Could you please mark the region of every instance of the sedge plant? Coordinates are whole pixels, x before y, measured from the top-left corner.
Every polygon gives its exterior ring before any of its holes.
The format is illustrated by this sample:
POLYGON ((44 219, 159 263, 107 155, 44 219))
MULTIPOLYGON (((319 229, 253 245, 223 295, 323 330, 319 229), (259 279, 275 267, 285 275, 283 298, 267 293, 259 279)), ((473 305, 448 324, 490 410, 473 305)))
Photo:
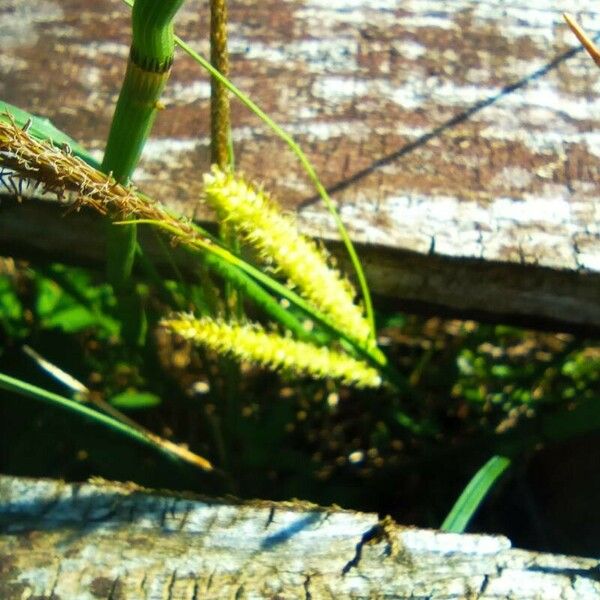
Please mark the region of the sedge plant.
MULTIPOLYGON (((126 73, 101 164, 94 160, 84 148, 49 122, 5 103, 0 104, 0 152, 1 180, 9 191, 19 195, 24 181, 57 195, 70 209, 88 208, 110 222, 107 228, 107 273, 117 297, 122 337, 135 346, 145 338, 145 309, 135 284, 134 262, 151 274, 153 267, 136 237, 136 230, 142 226, 151 228, 196 259, 204 303, 170 301, 171 309, 155 320, 158 327, 211 353, 283 372, 289 376, 328 379, 363 388, 377 388, 384 385, 402 389, 404 382, 376 344, 373 310, 366 279, 357 254, 333 204, 311 164, 296 142, 227 78, 226 0, 211 0, 211 61, 206 60, 173 33, 173 19, 183 0, 136 0, 132 15, 132 44, 126 73), (203 201, 216 211, 220 235, 213 235, 194 222, 172 213, 159 202, 138 191, 130 182, 146 141, 161 107, 160 95, 168 80, 176 43, 211 75, 211 159, 214 166, 204 177, 203 201), (362 302, 349 279, 334 268, 324 250, 313 241, 299 234, 294 220, 284 215, 269 194, 236 172, 230 134, 229 93, 237 98, 277 133, 294 152, 334 217, 355 270, 362 302), (251 303, 261 311, 261 322, 252 322, 244 315, 243 306, 251 303), (259 265, 243 258, 239 247, 250 246, 259 265)), ((212 464, 201 457, 193 457, 116 415, 109 415, 48 392, 7 375, 0 375, 0 387, 74 412, 175 457, 193 463, 205 470, 213 470, 212 464)), ((443 527, 453 531, 462 531, 493 485, 509 465, 509 457, 496 455, 486 463, 464 491, 443 527)), ((408 415, 399 414, 403 424, 413 432, 417 428, 408 415)))
MULTIPOLYGON (((160 95, 167 82, 173 59, 175 42, 186 45, 174 35, 172 21, 183 0, 164 2, 137 0, 132 13, 132 42, 127 69, 112 121, 103 159, 99 165, 80 145, 46 121, 5 103, 0 106, 0 151, 1 179, 8 190, 20 194, 24 181, 53 194, 72 207, 93 210, 107 220, 107 274, 116 296, 123 340, 135 346, 145 342, 146 314, 133 277, 135 257, 140 257, 140 266, 152 275, 153 269, 138 242, 136 232, 138 225, 150 226, 199 259, 199 269, 213 274, 201 280, 205 297, 214 299, 197 312, 164 314, 159 326, 225 358, 257 364, 295 376, 328 378, 359 387, 401 384, 401 380, 376 345, 370 295, 354 248, 312 166, 295 142, 227 79, 226 3, 222 0, 211 1, 211 63, 191 51, 197 61, 209 69, 212 80, 211 121, 213 170, 206 175, 204 200, 215 209, 221 228, 217 238, 187 219, 180 218, 134 188, 130 181, 160 107, 160 95), (335 216, 356 268, 365 306, 358 305, 353 285, 332 266, 322 248, 298 233, 295 223, 284 215, 267 194, 234 173, 228 98, 230 91, 271 126, 293 148, 335 216), (240 243, 254 247, 260 261, 277 270, 275 277, 240 256, 240 243), (242 313, 243 302, 252 302, 265 312, 271 323, 247 322, 242 313), (212 276, 224 281, 224 311, 219 303, 212 276)), ((22 392, 36 397, 23 381, 22 392)), ((11 380, 11 391, 20 387, 11 380)))

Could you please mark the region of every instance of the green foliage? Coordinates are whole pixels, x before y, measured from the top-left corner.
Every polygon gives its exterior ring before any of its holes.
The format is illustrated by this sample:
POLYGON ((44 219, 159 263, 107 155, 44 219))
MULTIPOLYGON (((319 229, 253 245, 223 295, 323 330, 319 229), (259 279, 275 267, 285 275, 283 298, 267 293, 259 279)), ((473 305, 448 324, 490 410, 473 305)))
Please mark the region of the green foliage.
POLYGON ((109 403, 116 408, 124 410, 141 410, 155 407, 161 403, 160 397, 150 392, 143 392, 132 390, 128 390, 110 398, 109 403))
MULTIPOLYGON (((402 502, 410 504, 417 523, 437 527, 454 499, 456 481, 469 481, 441 527, 449 531, 463 531, 510 463, 535 451, 542 443, 553 443, 599 429, 600 350, 592 344, 561 334, 538 334, 513 327, 421 319, 401 313, 378 314, 382 337, 388 340, 387 357, 375 344, 374 318, 368 289, 358 257, 322 183, 297 143, 251 100, 180 39, 174 37, 169 23, 166 38, 146 36, 139 23, 133 41, 145 40, 160 56, 144 56, 145 65, 167 67, 175 41, 284 140, 297 156, 335 219, 351 258, 364 299, 367 334, 355 332, 313 298, 334 286, 317 282, 317 291, 302 297, 307 263, 297 265, 303 283, 294 290, 241 257, 235 240, 220 240, 164 211, 133 216, 176 240, 197 258, 197 276, 186 282, 175 269, 167 276, 158 271, 135 240, 132 224, 112 226, 108 249, 115 274, 111 287, 92 271, 63 265, 18 265, 0 274, 0 321, 3 359, 21 378, 0 374, 0 385, 12 407, 6 410, 3 436, 9 454, 8 469, 82 478, 94 474, 138 479, 148 485, 207 490, 205 479, 163 479, 156 464, 140 461, 131 446, 143 446, 179 464, 182 454, 117 411, 135 412, 141 423, 174 439, 185 440, 193 450, 210 456, 228 475, 215 484, 215 491, 281 499, 293 496, 391 513, 402 502), (389 386, 377 391, 351 391, 328 382, 291 381, 237 367, 208 348, 195 350, 183 339, 168 338, 154 327, 169 310, 196 310, 207 323, 233 315, 244 322, 242 307, 254 311, 259 307, 282 331, 315 346, 334 346, 335 351, 368 363, 382 374, 389 386), (26 342, 62 367, 69 367, 83 378, 99 410, 52 392, 57 383, 14 351, 26 342), (124 437, 130 446, 119 450, 113 440, 84 439, 52 411, 53 406, 124 437), (141 324, 147 316, 153 335, 142 348, 127 342, 140 337, 141 324), (28 405, 13 403, 15 394, 41 403, 30 416, 28 405), (42 379, 40 387, 23 379, 42 379), (141 273, 133 273, 134 255, 141 273)), ((155 72, 132 73, 130 64, 102 167, 124 182, 129 179, 155 115, 158 97, 167 76, 155 81, 155 72), (144 114, 135 108, 143 90, 150 93, 144 114)), ((28 125, 33 138, 67 145, 90 165, 99 168, 83 148, 47 121, 5 104, 0 105, 14 116, 0 116, 0 121, 28 125)), ((153 2, 138 1, 138 18, 153 2)), ((168 23, 180 1, 167 6, 168 23)), ((147 198, 132 194, 138 208, 147 198)), ((248 239, 256 238, 256 229, 243 232, 248 239)), ((245 323, 234 324, 235 331, 248 329, 245 323)), ((272 221, 261 227, 267 233, 273 229, 272 221)))
POLYGON ((10 338, 21 338, 26 335, 28 328, 24 320, 24 311, 22 303, 10 278, 6 276, 0 276, 0 324, 10 338))
POLYGON ((463 533, 476 512, 492 487, 500 477, 509 467, 511 463, 509 458, 501 456, 493 456, 475 475, 464 489, 454 506, 440 527, 444 531, 458 533, 463 533))
POLYGON ((35 301, 35 313, 40 322, 41 327, 49 329, 59 328, 66 333, 76 333, 87 329, 94 328, 96 336, 105 337, 117 335, 119 331, 119 322, 113 317, 115 302, 110 286, 106 284, 93 285, 90 274, 83 269, 67 268, 61 265, 53 265, 42 274, 38 271, 33 279, 36 290, 35 301))

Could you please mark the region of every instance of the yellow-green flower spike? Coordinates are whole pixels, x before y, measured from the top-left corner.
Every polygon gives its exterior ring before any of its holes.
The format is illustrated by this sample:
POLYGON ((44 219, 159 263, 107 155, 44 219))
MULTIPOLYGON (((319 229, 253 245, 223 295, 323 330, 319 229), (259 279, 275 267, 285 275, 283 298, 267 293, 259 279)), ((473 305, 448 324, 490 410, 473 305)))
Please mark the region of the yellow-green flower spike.
POLYGON ((330 378, 337 379, 346 384, 363 388, 380 386, 382 381, 378 372, 367 364, 342 353, 283 337, 275 333, 266 332, 258 324, 243 324, 227 323, 204 317, 199 319, 195 318, 191 315, 180 314, 173 318, 163 320, 160 324, 184 338, 213 351, 231 356, 240 361, 248 362, 298 375, 309 375, 316 378, 330 378))
POLYGON ((306 299, 331 319, 332 323, 360 342, 369 343, 370 328, 362 310, 354 301, 355 291, 350 283, 327 264, 327 258, 314 241, 300 234, 293 220, 282 214, 277 206, 264 192, 254 189, 241 179, 214 167, 211 173, 203 176, 207 202, 219 213, 220 217, 232 224, 244 240, 258 250, 262 260, 268 263, 274 262, 306 299))

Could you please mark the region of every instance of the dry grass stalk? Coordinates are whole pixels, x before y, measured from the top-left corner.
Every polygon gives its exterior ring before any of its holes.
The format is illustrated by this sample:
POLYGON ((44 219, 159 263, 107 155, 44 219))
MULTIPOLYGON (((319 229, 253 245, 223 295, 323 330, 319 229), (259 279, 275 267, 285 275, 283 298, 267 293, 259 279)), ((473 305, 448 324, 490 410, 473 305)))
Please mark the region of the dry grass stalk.
POLYGON ((103 174, 72 154, 66 147, 58 148, 49 143, 36 140, 12 121, 7 122, 0 120, 0 167, 4 170, 2 177, 6 187, 11 188, 10 182, 14 177, 31 182, 42 187, 43 191, 53 193, 60 199, 64 199, 65 193, 69 192, 75 195, 75 199, 67 201, 74 211, 84 206, 104 215, 110 216, 113 220, 133 218, 137 220, 155 221, 170 231, 174 240, 196 246, 200 240, 203 247, 209 244, 209 240, 200 236, 195 228, 188 222, 171 214, 167 209, 155 201, 137 193, 134 187, 119 184, 109 175, 103 174))

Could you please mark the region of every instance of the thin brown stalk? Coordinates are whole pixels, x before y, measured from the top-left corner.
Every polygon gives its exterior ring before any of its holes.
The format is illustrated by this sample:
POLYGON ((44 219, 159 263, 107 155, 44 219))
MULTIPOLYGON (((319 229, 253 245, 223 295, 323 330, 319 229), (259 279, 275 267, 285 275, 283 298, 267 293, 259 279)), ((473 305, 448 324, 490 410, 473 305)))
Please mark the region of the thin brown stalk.
POLYGON ((563 16, 572 31, 594 61, 600 68, 600 51, 593 41, 585 32, 570 14, 564 12, 563 16))
MULTIPOLYGON (((219 166, 224 172, 233 168, 233 158, 230 146, 231 120, 230 113, 229 91, 216 77, 211 77, 211 163, 219 166)), ((228 19, 227 0, 210 0, 210 57, 212 66, 226 78, 229 74, 228 37, 227 27, 228 19)), ((243 321, 243 303, 238 291, 233 288, 230 284, 226 283, 225 294, 227 299, 226 308, 227 313, 243 321)), ((220 239, 235 252, 239 252, 239 242, 232 228, 225 222, 220 222, 219 227, 220 239)))
MULTIPOLYGON (((211 162, 223 169, 227 168, 230 162, 229 151, 230 115, 229 92, 214 76, 211 80, 211 162)), ((223 76, 227 77, 229 73, 229 64, 227 42, 227 0, 210 0, 210 12, 211 16, 210 33, 211 63, 223 76)))

